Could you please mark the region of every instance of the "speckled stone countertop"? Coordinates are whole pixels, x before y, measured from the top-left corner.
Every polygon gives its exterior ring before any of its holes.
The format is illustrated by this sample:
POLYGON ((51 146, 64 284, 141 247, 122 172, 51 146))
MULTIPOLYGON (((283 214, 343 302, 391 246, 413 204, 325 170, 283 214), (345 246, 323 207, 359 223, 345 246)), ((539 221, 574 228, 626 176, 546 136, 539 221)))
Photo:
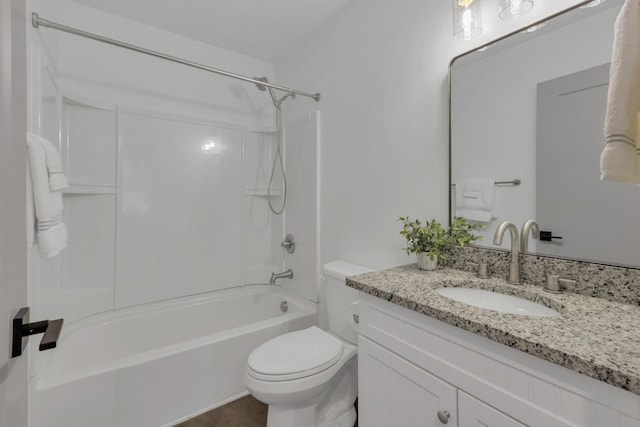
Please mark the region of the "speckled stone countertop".
POLYGON ((499 278, 481 279, 467 272, 445 268, 429 272, 421 271, 414 264, 348 277, 346 285, 366 293, 533 355, 585 375, 640 395, 640 307, 575 294, 554 294, 546 292, 539 286, 527 285, 511 285, 499 278), (520 296, 561 312, 561 317, 535 317, 501 313, 460 303, 440 295, 435 290, 441 287, 466 287, 497 291, 504 294, 520 296))

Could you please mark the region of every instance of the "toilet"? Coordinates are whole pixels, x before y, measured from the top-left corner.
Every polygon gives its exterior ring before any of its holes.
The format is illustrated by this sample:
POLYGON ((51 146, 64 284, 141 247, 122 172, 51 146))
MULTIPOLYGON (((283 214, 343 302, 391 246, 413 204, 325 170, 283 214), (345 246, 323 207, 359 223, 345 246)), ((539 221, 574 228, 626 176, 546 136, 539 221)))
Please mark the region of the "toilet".
POLYGON ((372 271, 367 268, 342 261, 332 261, 323 266, 326 283, 326 298, 330 331, 325 331, 315 326, 306 329, 288 333, 269 340, 253 350, 248 359, 244 377, 246 386, 254 397, 269 405, 267 427, 353 427, 357 418, 354 404, 357 394, 357 291, 345 285, 345 277, 372 271))

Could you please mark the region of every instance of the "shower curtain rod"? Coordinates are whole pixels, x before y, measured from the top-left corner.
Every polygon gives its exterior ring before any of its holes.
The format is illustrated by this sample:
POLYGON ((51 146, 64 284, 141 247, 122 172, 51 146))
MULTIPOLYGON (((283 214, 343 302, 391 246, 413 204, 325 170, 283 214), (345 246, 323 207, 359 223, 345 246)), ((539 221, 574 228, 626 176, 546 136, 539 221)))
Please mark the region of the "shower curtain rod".
POLYGON ((105 37, 60 24, 41 18, 35 11, 32 15, 32 27, 39 28, 40 26, 54 29, 123 48, 163 59, 221 75, 252 83, 260 87, 267 87, 312 98, 317 102, 320 100, 320 93, 313 94, 279 85, 247 77, 183 59, 155 51, 105 37))

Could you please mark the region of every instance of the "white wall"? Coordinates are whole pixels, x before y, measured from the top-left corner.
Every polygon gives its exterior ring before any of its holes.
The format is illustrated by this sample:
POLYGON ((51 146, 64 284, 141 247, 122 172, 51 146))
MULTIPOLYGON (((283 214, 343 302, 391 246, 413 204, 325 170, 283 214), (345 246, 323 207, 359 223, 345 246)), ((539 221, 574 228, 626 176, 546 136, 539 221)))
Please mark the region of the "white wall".
MULTIPOLYGON (((319 215, 318 196, 319 182, 317 173, 319 164, 318 159, 319 148, 321 144, 320 135, 320 130, 322 126, 320 112, 314 112, 305 117, 299 117, 285 123, 286 136, 285 151, 284 155, 287 180, 287 200, 285 212, 285 235, 293 234, 296 244, 294 254, 284 253, 284 263, 286 268, 291 268, 294 272, 293 280, 286 280, 283 285, 314 301, 318 301, 318 291, 316 283, 319 272, 319 215)), ((277 203, 276 208, 281 204, 277 203)))
POLYGON ((484 30, 481 36, 467 43, 453 41, 452 1, 399 0, 394 2, 353 0, 329 23, 275 65, 278 79, 292 86, 323 93, 319 106, 297 101, 288 106, 286 112, 295 116, 319 107, 322 112, 322 179, 321 202, 322 263, 337 257, 377 269, 414 261, 403 253, 397 218, 403 215, 447 221, 448 176, 447 81, 448 63, 457 55, 578 2, 569 0, 536 3, 535 8, 520 20, 505 22, 496 18, 497 2, 482 2, 484 30))

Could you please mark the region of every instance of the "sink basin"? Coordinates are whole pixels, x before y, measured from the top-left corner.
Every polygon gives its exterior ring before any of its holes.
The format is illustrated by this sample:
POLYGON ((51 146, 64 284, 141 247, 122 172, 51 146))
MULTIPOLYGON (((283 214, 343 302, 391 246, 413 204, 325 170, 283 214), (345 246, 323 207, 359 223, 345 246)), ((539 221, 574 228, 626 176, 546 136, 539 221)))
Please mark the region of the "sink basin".
POLYGON ((541 304, 533 302, 523 298, 507 295, 485 290, 459 287, 450 287, 446 288, 439 288, 435 290, 441 295, 459 302, 477 307, 505 313, 539 317, 561 317, 558 312, 541 304))

